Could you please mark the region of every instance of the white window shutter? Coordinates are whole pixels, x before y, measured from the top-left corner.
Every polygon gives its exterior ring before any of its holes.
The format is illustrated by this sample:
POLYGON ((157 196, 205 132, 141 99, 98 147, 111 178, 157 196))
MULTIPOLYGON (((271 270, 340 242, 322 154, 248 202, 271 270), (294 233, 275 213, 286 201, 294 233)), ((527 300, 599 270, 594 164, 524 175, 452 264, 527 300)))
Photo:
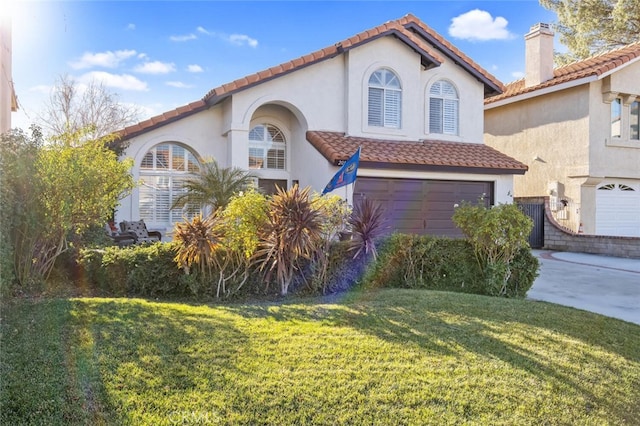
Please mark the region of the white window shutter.
POLYGON ((401 91, 395 91, 387 90, 386 95, 384 99, 385 106, 384 111, 384 127, 400 128, 401 122, 400 123, 401 115, 401 91))
POLYGON ((371 126, 383 126, 383 98, 384 90, 379 88, 369 88, 368 107, 368 124, 371 126))
POLYGON ((429 133, 443 133, 443 128, 442 121, 443 99, 435 98, 430 98, 429 103, 429 133))
POLYGON ((458 134, 458 125, 457 127, 458 119, 458 104, 457 100, 446 99, 444 102, 443 121, 443 133, 448 134, 458 134))

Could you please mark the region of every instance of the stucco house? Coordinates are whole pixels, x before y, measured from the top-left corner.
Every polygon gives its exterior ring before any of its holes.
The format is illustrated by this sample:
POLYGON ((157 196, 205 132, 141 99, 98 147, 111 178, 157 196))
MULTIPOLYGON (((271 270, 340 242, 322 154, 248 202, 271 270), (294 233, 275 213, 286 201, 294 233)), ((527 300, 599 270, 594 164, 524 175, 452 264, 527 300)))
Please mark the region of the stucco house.
POLYGON ((450 220, 456 202, 477 200, 482 196, 489 204, 512 202, 513 175, 525 173, 525 165, 483 144, 483 103, 485 98, 502 93, 503 84, 416 17, 406 15, 304 56, 213 89, 200 100, 122 130, 119 135, 128 145, 125 155, 134 159, 134 178, 144 183, 124 200, 116 213, 116 221, 143 218, 151 229, 169 232, 176 221, 181 221, 185 212, 170 209, 173 199, 181 190, 181 181, 206 158, 215 158, 222 166, 235 166, 252 171, 260 188, 268 192, 297 183, 321 192, 343 162, 361 147, 358 177, 353 188, 339 188, 334 192, 352 202, 355 198, 365 196, 383 203, 391 230, 444 235, 460 235, 450 220))
POLYGON ((12 50, 11 21, 10 16, 5 14, 0 14, 0 134, 5 132, 11 129, 11 113, 17 111, 18 106, 12 78, 12 50))
POLYGON ((549 196, 551 209, 556 220, 568 229, 585 234, 640 237, 640 136, 639 132, 640 72, 640 41, 606 53, 554 69, 553 58, 553 31, 547 24, 538 24, 526 36, 526 77, 507 85, 504 92, 485 100, 485 143, 529 165, 528 173, 514 178, 514 194, 517 198, 549 196))

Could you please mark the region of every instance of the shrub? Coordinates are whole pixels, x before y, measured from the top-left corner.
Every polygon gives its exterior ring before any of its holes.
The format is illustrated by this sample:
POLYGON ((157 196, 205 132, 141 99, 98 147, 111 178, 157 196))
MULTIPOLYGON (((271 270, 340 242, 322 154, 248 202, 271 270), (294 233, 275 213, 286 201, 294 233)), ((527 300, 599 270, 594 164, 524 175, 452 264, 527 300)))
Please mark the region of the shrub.
MULTIPOLYGON (((472 245, 466 240, 458 240, 429 236, 395 234, 381 241, 378 259, 364 277, 363 284, 368 287, 418 288, 490 295, 496 295, 492 287, 488 286, 481 267, 477 261, 472 245)), ((531 286, 537 274, 537 259, 525 248, 518 251, 511 264, 512 273, 507 282, 503 295, 510 297, 523 297, 531 286)))
POLYGON ((107 247, 103 249, 81 249, 79 261, 84 271, 85 284, 94 288, 99 294, 114 296, 183 296, 195 293, 191 281, 178 266, 174 260, 177 248, 175 243, 154 243, 156 244, 121 247, 107 247))
POLYGON ((489 208, 482 205, 463 204, 455 210, 452 220, 463 232, 472 246, 483 273, 484 277, 487 281, 486 286, 491 295, 506 295, 508 291, 508 284, 512 271, 512 262, 517 253, 523 248, 528 248, 528 237, 533 226, 532 220, 522 213, 516 204, 502 204, 489 208))
POLYGON ((381 236, 385 230, 384 211, 381 205, 370 199, 362 198, 354 205, 349 221, 352 233, 352 237, 350 250, 355 252, 354 259, 362 253, 365 257, 371 254, 375 260, 377 254, 375 240, 381 236))
POLYGON ((280 286, 280 295, 286 295, 289 287, 293 281, 295 272, 299 269, 301 262, 312 259, 320 243, 322 222, 318 211, 313 206, 309 196, 310 188, 299 189, 298 185, 294 185, 291 189, 285 191, 279 188, 269 203, 268 220, 261 236, 261 248, 256 252, 256 256, 260 261, 262 270, 266 269, 270 273, 275 271, 276 278, 280 286))

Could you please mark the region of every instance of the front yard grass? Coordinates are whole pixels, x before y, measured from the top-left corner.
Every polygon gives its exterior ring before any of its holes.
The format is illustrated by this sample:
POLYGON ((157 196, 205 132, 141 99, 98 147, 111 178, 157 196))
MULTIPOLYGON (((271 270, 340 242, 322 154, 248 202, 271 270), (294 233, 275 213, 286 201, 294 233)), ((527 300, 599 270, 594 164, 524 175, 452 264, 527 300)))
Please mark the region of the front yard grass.
POLYGON ((5 302, 1 310, 0 371, 0 424, 156 424, 270 424, 347 424, 352 425, 493 424, 633 424, 640 419, 640 326, 569 308, 537 302, 441 292, 396 289, 354 292, 334 299, 294 299, 283 302, 224 305, 203 305, 135 299, 69 299, 5 302))

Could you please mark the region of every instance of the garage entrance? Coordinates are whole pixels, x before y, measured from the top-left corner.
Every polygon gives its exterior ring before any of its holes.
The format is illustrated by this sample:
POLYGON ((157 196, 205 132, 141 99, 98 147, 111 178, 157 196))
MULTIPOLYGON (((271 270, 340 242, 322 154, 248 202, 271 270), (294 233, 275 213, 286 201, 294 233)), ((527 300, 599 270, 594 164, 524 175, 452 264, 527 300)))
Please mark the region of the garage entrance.
POLYGON ((620 236, 640 237, 640 185, 625 184, 619 183, 605 183, 598 186, 596 193, 596 235, 620 236))
POLYGON ((363 197, 374 200, 382 205, 385 210, 385 217, 390 228, 389 233, 394 231, 402 233, 424 234, 453 237, 462 237, 462 233, 453 223, 451 219, 454 211, 454 205, 466 201, 474 203, 483 198, 486 206, 493 203, 493 182, 452 181, 358 177, 355 185, 354 196, 354 203, 363 197))

